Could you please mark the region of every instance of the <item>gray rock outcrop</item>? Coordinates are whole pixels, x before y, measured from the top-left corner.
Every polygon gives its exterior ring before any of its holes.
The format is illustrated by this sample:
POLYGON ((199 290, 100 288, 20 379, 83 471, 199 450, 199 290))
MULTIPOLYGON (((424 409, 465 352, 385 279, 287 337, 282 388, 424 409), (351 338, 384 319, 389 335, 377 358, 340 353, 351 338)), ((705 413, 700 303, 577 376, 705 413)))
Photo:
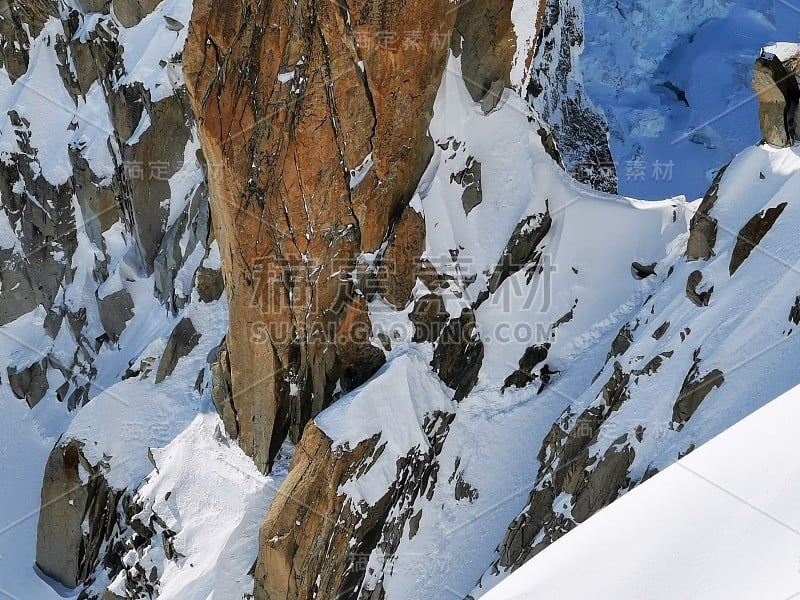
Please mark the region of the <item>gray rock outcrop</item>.
POLYGON ((75 588, 89 577, 96 567, 102 545, 110 537, 117 518, 117 506, 122 493, 111 489, 104 478, 100 469, 92 466, 83 455, 82 444, 73 440, 57 444, 50 456, 45 471, 41 500, 37 540, 37 566, 48 576, 70 588, 75 588))

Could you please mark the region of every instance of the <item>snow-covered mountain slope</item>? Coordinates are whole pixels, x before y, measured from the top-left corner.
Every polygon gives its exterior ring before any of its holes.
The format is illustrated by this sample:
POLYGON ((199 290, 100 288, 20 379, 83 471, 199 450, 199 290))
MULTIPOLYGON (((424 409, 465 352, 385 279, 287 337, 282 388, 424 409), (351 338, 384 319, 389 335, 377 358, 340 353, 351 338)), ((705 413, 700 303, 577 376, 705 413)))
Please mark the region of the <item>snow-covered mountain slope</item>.
POLYGON ((795 39, 800 28, 800 11, 791 3, 778 0, 704 0, 617 1, 583 0, 586 43, 580 62, 588 96, 604 113, 611 131, 611 147, 618 170, 620 193, 642 199, 657 199, 681 193, 692 199, 704 194, 718 168, 761 137, 756 116, 758 103, 750 86, 753 59, 761 47, 777 41, 795 39))
POLYGON ((681 252, 673 241, 688 230, 686 206, 681 199, 652 203, 634 203, 594 191, 572 181, 546 154, 535 127, 528 121, 536 115, 518 96, 508 90, 499 109, 486 117, 466 94, 457 60, 452 59, 439 93, 431 129, 439 149, 413 203, 425 216, 428 246, 424 257, 434 261, 446 286, 418 284, 416 299, 440 297, 452 319, 473 318, 480 357, 458 357, 460 374, 448 382, 467 398, 453 403, 453 390, 430 391, 432 346, 411 341, 417 330, 406 313, 394 313, 378 298, 370 306, 377 333, 392 341, 387 367, 351 399, 342 399, 317 419, 317 424, 333 441, 333 448, 353 448, 376 433, 388 444, 363 476, 344 483, 341 490, 353 505, 375 505, 400 475, 397 468, 418 453, 431 452, 427 459, 440 471, 435 485, 425 478, 408 485, 389 513, 381 542, 370 558, 365 587, 381 583, 389 598, 430 598, 444 587, 465 596, 492 557, 504 529, 522 507, 535 473, 535 449, 553 421, 588 382, 608 347, 597 342, 614 339, 619 322, 650 295, 656 282, 636 279, 631 272, 631 262, 652 263, 681 252), (482 164, 483 201, 466 216, 461 201, 463 188, 453 176, 473 160, 482 164), (507 383, 528 348, 542 347, 558 391, 537 396, 546 368, 530 364, 519 387, 507 383), (437 449, 425 424, 436 421, 436 414, 449 414, 454 421, 434 434, 443 437, 443 447, 437 449), (507 272, 495 270, 514 245, 516 240, 539 239, 507 262, 507 272), (456 563, 429 559, 458 554, 456 563), (408 381, 409 393, 399 391, 401 380, 408 381), (409 491, 430 486, 429 495, 409 491), (503 439, 499 444, 477 441, 503 439))
MULTIPOLYGON (((256 583, 297 569, 318 597, 334 597, 345 583, 350 597, 401 599, 480 596, 558 539, 628 491, 800 382, 795 367, 800 319, 800 251, 793 240, 800 213, 792 195, 800 180, 800 155, 796 148, 749 147, 736 157, 701 203, 674 196, 647 203, 607 194, 576 182, 558 163, 603 162, 605 128, 584 96, 577 61, 583 39, 577 0, 515 1, 511 16, 519 39, 510 89, 477 103, 465 84, 461 59, 451 52, 429 126, 434 155, 407 209, 424 223, 424 250, 410 303, 399 310, 376 291, 356 288, 372 323, 371 348, 387 361, 376 375, 354 390, 337 385, 333 404, 306 428, 322 451, 307 454, 302 442, 293 465, 311 465, 308 474, 290 472, 291 447, 285 446, 266 476, 227 434, 214 400, 231 392, 224 370, 228 306, 222 290, 220 247, 212 235, 197 134, 186 101, 180 65, 191 1, 37 2, 1 23, 5 48, 0 97, 9 119, 0 121, 0 255, 4 261, 0 294, 0 444, 8 459, 0 463, 0 485, 14 492, 0 503, 0 595, 23 598, 246 598, 256 583), (291 495, 305 481, 321 482, 304 503, 291 495), (541 14, 543 51, 528 60, 541 14)), ((752 19, 753 13, 705 1, 693 27, 711 17, 752 19)), ((672 47, 664 42, 633 81, 657 72, 672 47)), ((385 256, 363 253, 356 264, 368 281, 385 256)), ((691 155, 696 173, 719 169, 716 153, 691 155)), ((663 10, 664 29, 685 30, 669 21, 690 3, 663 10)), ((686 189, 695 198, 702 177, 686 174, 686 189)), ((721 133, 750 147, 759 137, 721 133)), ((624 144, 641 134, 618 126, 624 144)), ((750 66, 735 82, 746 86, 750 66)))
MULTIPOLYGON (((509 91, 496 111, 486 116, 469 98, 460 79, 458 62, 453 59, 440 89, 431 129, 439 148, 412 204, 426 217, 428 259, 436 262, 439 279, 419 278, 415 302, 440 302, 450 317, 449 333, 427 345, 414 303, 398 314, 377 298, 369 305, 376 333, 390 347, 386 365, 371 382, 338 402, 317 418, 316 424, 332 441, 333 455, 345 457, 368 442, 379 449, 353 465, 338 490, 358 523, 382 523, 379 542, 364 558, 359 593, 380 593, 389 598, 431 598, 445 590, 457 596, 480 596, 528 559, 620 496, 799 382, 793 364, 800 340, 796 335, 800 251, 791 240, 800 215, 791 197, 800 173, 798 150, 752 147, 735 159, 703 201, 686 204, 682 198, 652 203, 630 201, 592 191, 573 182, 548 156, 535 130, 536 114, 509 91), (475 162, 482 165, 483 201, 466 213, 458 174, 475 162), (430 364, 450 389, 437 385, 430 364)), ((357 529, 351 547, 363 545, 357 529)), ((278 535, 268 527, 261 535, 278 535)))
POLYGON ((798 566, 800 535, 800 479, 797 461, 795 429, 800 409, 800 388, 794 388, 602 511, 537 556, 486 595, 485 600, 511 600, 533 598, 653 599, 698 598, 708 599, 759 598, 786 600, 800 595, 800 570, 798 566))
POLYGON ((386 351, 386 364, 369 383, 344 397, 316 419, 315 426, 330 440, 330 452, 318 452, 318 436, 296 469, 340 474, 342 479, 310 491, 289 476, 293 501, 273 506, 263 526, 256 589, 262 598, 274 596, 285 586, 284 570, 320 565, 319 589, 335 589, 337 568, 347 573, 348 593, 367 597, 430 598, 442 593, 479 596, 524 562, 624 493, 797 383, 792 363, 798 339, 791 334, 797 317, 797 251, 789 240, 798 215, 789 198, 800 168, 796 151, 754 147, 739 156, 701 202, 687 204, 680 198, 647 204, 600 194, 574 183, 550 158, 536 128, 539 115, 510 90, 488 115, 468 95, 455 57, 445 73, 430 129, 438 148, 411 204, 426 220, 426 261, 435 268, 420 274, 412 303, 396 312, 377 295, 368 296, 376 340, 386 351), (307 511, 335 519, 341 526, 323 531, 324 543, 298 549, 284 528, 294 522, 301 540, 321 533, 307 511), (480 195, 474 192, 475 173, 480 173, 480 195))
MULTIPOLYGON (((777 151, 764 147, 749 149, 735 160, 704 203, 715 223, 714 255, 707 261, 689 261, 683 255, 656 265, 656 271, 667 276, 657 291, 621 323, 619 333, 611 343, 601 342, 609 351, 598 374, 573 396, 568 388, 561 388, 569 398, 568 406, 542 442, 538 452, 539 467, 527 506, 510 526, 499 548, 500 557, 483 579, 475 595, 493 585, 495 577, 515 568, 623 493, 798 383, 793 365, 798 343, 796 336, 799 253, 791 241, 797 212, 790 200, 800 166, 796 148, 777 151)), ((689 255, 697 243, 705 217, 698 217, 693 224, 689 255)), ((554 392, 565 383, 569 372, 562 368, 562 380, 554 384, 554 392)))

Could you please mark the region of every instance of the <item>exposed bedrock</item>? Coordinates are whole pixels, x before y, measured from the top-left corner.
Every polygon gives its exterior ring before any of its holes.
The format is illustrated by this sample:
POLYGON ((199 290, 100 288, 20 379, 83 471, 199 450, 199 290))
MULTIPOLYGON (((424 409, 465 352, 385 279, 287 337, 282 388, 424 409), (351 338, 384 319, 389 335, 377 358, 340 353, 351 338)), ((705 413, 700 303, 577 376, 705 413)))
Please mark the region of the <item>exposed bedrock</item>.
MULTIPOLYGON (((424 245, 424 220, 407 206, 434 151, 427 130, 450 47, 462 56, 468 88, 474 99, 491 110, 492 98, 509 85, 509 71, 516 45, 510 18, 512 2, 505 0, 457 5, 445 0, 422 0, 332 3, 304 0, 293 4, 240 1, 233 4, 196 1, 184 59, 185 73, 206 159, 215 231, 219 240, 231 316, 229 334, 214 371, 215 400, 230 434, 238 437, 243 448, 264 471, 287 435, 299 444, 289 476, 261 528, 255 594, 257 599, 358 598, 367 574, 358 560, 380 545, 389 557, 412 513, 402 508, 435 483, 437 466, 432 454, 440 451, 452 416, 438 415, 420 424, 430 442, 427 453, 410 447, 408 456, 399 462, 396 481, 376 505, 354 505, 338 490, 343 482, 366 472, 383 450, 369 440, 356 448, 333 451, 330 440, 310 420, 335 399, 336 390, 351 390, 373 375, 385 358, 371 342, 371 327, 365 300, 377 293, 398 309, 409 304, 424 245)), ((451 387, 474 386, 473 373, 458 374, 459 354, 439 358, 439 367, 451 387)), ((441 332, 447 327, 446 314, 435 307, 414 312, 420 328, 427 331, 429 317, 441 332)), ((369 586, 369 598, 382 598, 380 583, 369 586)), ((474 350, 479 368, 482 349, 477 341, 474 350)))
MULTIPOLYGON (((196 2, 184 60, 186 78, 207 162, 214 220, 221 251, 231 314, 228 342, 231 376, 231 405, 238 417, 238 433, 242 446, 264 471, 286 435, 297 443, 307 421, 333 401, 337 383, 348 368, 350 387, 361 383, 379 367, 383 356, 369 341, 369 321, 363 307, 352 301, 361 292, 349 277, 362 253, 376 253, 374 271, 390 273, 387 300, 400 308, 409 302, 417 260, 424 247, 424 229, 407 206, 434 149, 427 130, 457 16, 464 29, 477 30, 480 15, 460 16, 458 6, 444 0, 330 3, 306 0, 295 3, 264 3, 241 0, 232 4, 203 0, 196 2), (355 324, 361 334, 346 329, 355 324)), ((510 65, 510 57, 479 59, 485 55, 464 42, 481 85, 507 79, 498 65, 510 65)), ((496 29, 506 35, 510 20, 496 16, 496 29)), ((510 8, 510 2, 495 2, 493 6, 510 8)))
POLYGON ((73 589, 89 578, 98 565, 98 558, 102 547, 110 538, 117 523, 117 506, 123 493, 110 488, 102 474, 102 469, 94 466, 84 457, 82 443, 70 440, 58 444, 51 453, 45 469, 37 538, 37 566, 47 575, 73 589))

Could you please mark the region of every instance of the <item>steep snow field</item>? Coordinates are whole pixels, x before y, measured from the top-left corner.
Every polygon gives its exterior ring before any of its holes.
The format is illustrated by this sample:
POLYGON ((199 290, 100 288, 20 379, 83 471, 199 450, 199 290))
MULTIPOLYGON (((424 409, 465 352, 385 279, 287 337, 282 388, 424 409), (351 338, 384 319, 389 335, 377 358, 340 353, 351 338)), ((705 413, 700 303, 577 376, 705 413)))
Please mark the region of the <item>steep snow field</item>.
POLYGON ((674 600, 678 598, 787 600, 800 596, 800 462, 796 446, 796 429, 800 416, 800 387, 793 389, 606 508, 540 554, 483 597, 487 600, 590 598, 597 600, 674 600))
POLYGON ((652 200, 684 193, 690 200, 704 195, 716 171, 761 136, 757 118, 758 103, 750 85, 753 63, 761 47, 782 40, 796 40, 800 29, 800 9, 796 3, 779 0, 685 0, 663 1, 631 0, 584 0, 585 26, 585 48, 580 61, 588 95, 605 114, 611 130, 611 147, 619 173, 620 194, 652 200))
MULTIPOLYGON (((715 436, 798 383, 794 360, 800 341, 790 320, 800 285, 800 252, 793 240, 800 207, 792 203, 800 172, 798 150, 749 147, 734 160, 720 186, 713 214, 718 229, 714 255, 707 261, 687 261, 688 222, 700 204, 679 198, 657 202, 628 201, 595 192, 572 181, 548 159, 517 95, 506 93, 499 109, 485 117, 466 95, 457 60, 452 60, 442 85, 431 128, 439 149, 412 205, 425 215, 429 257, 442 257, 456 244, 463 253, 439 268, 460 285, 441 292, 452 317, 477 301, 475 316, 485 351, 478 386, 456 407, 428 372, 429 355, 408 347, 406 314, 392 314, 376 300, 370 308, 378 330, 392 334, 394 349, 376 379, 325 411, 316 422, 336 443, 351 446, 379 431, 388 447, 363 478, 353 478, 340 488, 355 504, 375 502, 396 477, 396 462, 410 451, 430 451, 421 430, 426 419, 437 411, 455 413, 437 460, 439 468, 435 489, 407 509, 418 515, 414 530, 407 526, 391 557, 375 550, 369 560, 389 598, 418 599, 483 595, 509 573, 498 565, 508 524, 527 509, 531 488, 542 495, 561 468, 557 433, 580 431, 579 415, 601 413, 600 422, 586 440, 587 476, 619 451, 629 459, 624 478, 613 486, 605 503, 715 436), (505 280, 483 303, 479 301, 507 240, 519 222, 548 211, 554 223, 538 248, 554 268, 550 274, 526 268, 505 280), (748 222, 781 205, 782 213, 734 274, 730 267, 741 230, 748 222), (503 383, 530 345, 549 343, 545 366, 557 375, 544 384, 542 363, 529 371, 535 382, 519 390, 503 383), (484 202, 465 215, 461 205, 462 190, 453 178, 472 158, 483 164, 484 202), (692 382, 722 374, 717 385, 707 385, 697 406, 683 407, 692 382), (698 306, 687 297, 687 282, 695 271, 703 276, 698 293, 710 291, 708 306, 698 306), (532 337, 502 336, 504 325, 536 325, 532 337), (656 275, 637 280, 631 262, 653 265, 656 275), (628 345, 616 350, 618 332, 628 329, 628 345), (403 391, 387 399, 385 389, 403 391)), ((547 520, 531 544, 582 521, 576 505, 578 495, 558 488, 555 501, 545 503, 547 520)), ((417 297, 431 292, 420 282, 417 297)))

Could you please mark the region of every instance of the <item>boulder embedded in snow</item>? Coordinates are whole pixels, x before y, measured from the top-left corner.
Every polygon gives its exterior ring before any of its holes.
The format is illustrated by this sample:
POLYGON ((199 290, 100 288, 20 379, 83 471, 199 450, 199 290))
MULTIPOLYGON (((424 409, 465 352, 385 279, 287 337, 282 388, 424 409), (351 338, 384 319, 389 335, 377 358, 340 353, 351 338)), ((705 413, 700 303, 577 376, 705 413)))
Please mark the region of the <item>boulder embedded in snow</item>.
POLYGON ((800 325, 800 295, 795 300, 794 304, 790 310, 789 316, 789 320, 795 325, 800 325))
POLYGON ((769 231, 783 212, 787 205, 786 201, 775 207, 769 208, 756 215, 746 223, 737 236, 737 241, 732 253, 729 268, 729 272, 731 276, 735 273, 742 264, 750 255, 769 231))
POLYGON ((198 344, 201 337, 190 318, 183 318, 174 329, 167 343, 157 371, 155 382, 159 383, 172 374, 180 359, 186 357, 198 344))
POLYGON ((465 214, 468 216, 473 209, 482 203, 483 197, 482 192, 481 169, 481 163, 473 158, 469 156, 465 169, 453 175, 451 179, 460 185, 464 188, 462 195, 462 204, 465 214))
POLYGON ((488 284, 488 290, 490 294, 496 292, 504 281, 522 269, 539 261, 541 250, 540 246, 551 229, 553 221, 548 208, 547 212, 530 215, 518 223, 508 242, 501 258, 488 284))
POLYGON ((136 26, 142 19, 155 9, 162 0, 113 0, 113 8, 115 16, 124 27, 128 28, 136 26))
POLYGON ((698 289, 703 280, 703 273, 699 270, 695 270, 687 277, 686 292, 687 298, 699 307, 707 307, 709 303, 714 290, 713 286, 706 290, 702 291, 698 289))
POLYGON ((725 383, 725 376, 719 369, 715 369, 700 378, 699 373, 700 358, 699 357, 699 349, 694 352, 694 363, 687 374, 676 402, 673 409, 672 422, 680 428, 692 417, 711 392, 725 383))
POLYGON ((185 25, 176 19, 165 15, 164 18, 167 28, 173 31, 178 32, 182 30, 185 26, 185 25))
POLYGON ((709 260, 714 254, 714 248, 716 244, 718 223, 716 219, 709 215, 717 202, 720 185, 728 166, 727 164, 717 173, 711 186, 705 195, 698 209, 692 218, 690 225, 690 235, 687 245, 686 255, 688 261, 709 260))
POLYGON ((105 332, 110 340, 116 342, 126 328, 127 324, 134 316, 134 303, 129 291, 122 289, 102 298, 98 298, 98 304, 100 319, 105 332))
POLYGON ((14 394, 17 398, 26 400, 28 406, 32 408, 40 402, 47 392, 49 388, 49 384, 47 378, 47 360, 43 359, 34 363, 26 368, 18 370, 9 366, 7 369, 9 383, 14 394))
POLYGON ((625 323, 622 327, 613 341, 612 340, 611 348, 607 356, 606 361, 607 362, 612 358, 622 355, 628 350, 633 342, 633 337, 630 325, 629 323, 625 323))
POLYGON ((481 101, 481 108, 484 113, 487 114, 491 113, 499 104, 502 98, 503 93, 506 88, 503 81, 497 79, 491 86, 481 101))
POLYGON ((210 303, 220 299, 224 291, 224 282, 222 274, 219 269, 212 269, 204 267, 200 267, 197 273, 195 286, 197 290, 199 298, 201 302, 210 303))
POLYGON ((658 264, 656 263, 646 265, 635 261, 632 264, 632 271, 634 275, 637 279, 645 279, 653 276, 657 274, 655 268, 658 264))
POLYGON ((76 587, 80 580, 81 567, 79 557, 82 534, 83 513, 88 502, 88 491, 83 483, 79 473, 81 459, 80 448, 76 443, 72 442, 62 446, 57 446, 51 454, 46 467, 42 492, 42 506, 39 517, 37 543, 37 566, 48 576, 70 588, 76 587))
POLYGON ((91 13, 100 12, 106 14, 108 13, 108 8, 111 3, 111 0, 77 0, 78 5, 85 13, 91 13))
POLYGON ((620 490, 626 488, 630 483, 628 476, 628 471, 635 457, 635 452, 626 442, 627 435, 623 435, 605 453, 602 459, 592 470, 588 471, 580 487, 575 493, 575 500, 572 510, 572 516, 578 524, 583 522, 600 509, 608 505, 618 497, 620 490))

